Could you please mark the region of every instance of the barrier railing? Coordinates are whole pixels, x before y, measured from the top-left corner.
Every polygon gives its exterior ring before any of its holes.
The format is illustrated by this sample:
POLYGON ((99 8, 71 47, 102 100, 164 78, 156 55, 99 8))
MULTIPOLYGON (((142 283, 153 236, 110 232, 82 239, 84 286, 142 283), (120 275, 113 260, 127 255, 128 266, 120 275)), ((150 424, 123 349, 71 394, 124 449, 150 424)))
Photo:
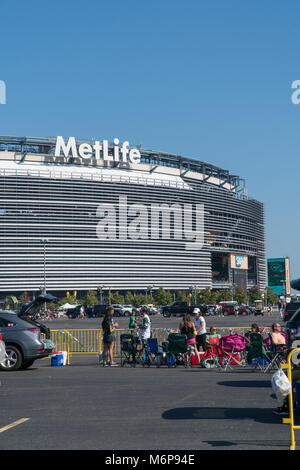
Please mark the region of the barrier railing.
POLYGON ((296 446, 295 435, 295 430, 300 430, 300 426, 295 425, 294 419, 293 398, 293 394, 292 371, 292 356, 296 353, 300 353, 300 348, 296 348, 291 351, 288 356, 286 364, 281 364, 281 368, 283 369, 287 369, 287 375, 290 382, 292 386, 291 391, 289 395, 289 418, 283 418, 283 423, 288 424, 290 424, 290 431, 291 441, 290 450, 295 450, 296 446))
MULTIPOLYGON (((51 330, 51 339, 55 345, 56 351, 66 351, 68 354, 68 366, 70 363, 70 357, 73 355, 83 355, 94 354, 99 356, 101 353, 103 348, 102 339, 103 334, 102 329, 70 329, 62 330, 51 330)), ((157 338, 159 344, 167 340, 168 334, 174 329, 158 328, 152 328, 152 337, 157 338)), ((222 335, 226 335, 233 332, 245 335, 245 331, 249 331, 250 327, 219 327, 216 331, 222 335)), ((116 329, 115 333, 114 357, 121 357, 121 345, 120 338, 121 334, 130 331, 127 329, 116 329)), ((260 329, 262 333, 267 333, 271 329, 268 327, 261 327, 260 329)))

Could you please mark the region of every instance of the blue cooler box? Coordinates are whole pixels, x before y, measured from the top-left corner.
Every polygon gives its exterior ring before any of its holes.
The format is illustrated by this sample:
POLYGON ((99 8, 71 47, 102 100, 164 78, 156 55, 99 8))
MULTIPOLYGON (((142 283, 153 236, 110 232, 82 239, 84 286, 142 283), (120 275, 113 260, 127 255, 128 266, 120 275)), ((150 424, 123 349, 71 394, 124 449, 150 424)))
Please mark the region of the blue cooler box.
POLYGON ((51 357, 51 366, 56 367, 63 366, 63 354, 61 353, 53 353, 51 357))

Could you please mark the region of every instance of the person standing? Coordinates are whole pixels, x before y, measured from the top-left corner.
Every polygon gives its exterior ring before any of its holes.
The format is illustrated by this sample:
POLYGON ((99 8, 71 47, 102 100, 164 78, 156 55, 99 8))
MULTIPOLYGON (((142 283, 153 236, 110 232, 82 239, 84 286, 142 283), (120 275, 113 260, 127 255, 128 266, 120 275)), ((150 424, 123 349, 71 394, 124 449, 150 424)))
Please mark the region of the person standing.
POLYGON ((145 307, 142 307, 141 312, 142 319, 141 320, 141 324, 139 325, 140 333, 140 337, 143 342, 146 342, 151 336, 151 321, 148 315, 147 310, 145 307))
POLYGON ((137 310, 133 309, 129 320, 129 325, 128 327, 131 333, 133 333, 133 331, 136 327, 136 311, 137 310))
POLYGON ((85 318, 85 310, 84 306, 81 306, 80 309, 80 318, 85 318))
POLYGON ((193 311, 194 318, 193 319, 197 333, 196 340, 198 351, 200 351, 200 347, 202 347, 203 351, 205 352, 207 348, 206 339, 206 332, 207 334, 206 327, 206 323, 204 317, 202 316, 199 308, 195 308, 193 311))
POLYGON ((113 356, 115 340, 114 332, 118 325, 116 322, 115 324, 113 318, 114 312, 114 308, 110 307, 102 322, 104 351, 103 349, 103 366, 118 366, 113 360, 113 356))
MULTIPOLYGON (((186 313, 184 316, 182 321, 179 326, 180 333, 186 335, 187 339, 187 344, 189 344, 193 345, 195 353, 197 357, 197 358, 200 365, 200 357, 198 349, 195 338, 197 331, 196 333, 196 328, 195 323, 194 323, 190 314, 186 313)), ((187 348, 186 354, 185 352, 187 368, 189 365, 190 358, 189 355, 189 351, 187 348)))

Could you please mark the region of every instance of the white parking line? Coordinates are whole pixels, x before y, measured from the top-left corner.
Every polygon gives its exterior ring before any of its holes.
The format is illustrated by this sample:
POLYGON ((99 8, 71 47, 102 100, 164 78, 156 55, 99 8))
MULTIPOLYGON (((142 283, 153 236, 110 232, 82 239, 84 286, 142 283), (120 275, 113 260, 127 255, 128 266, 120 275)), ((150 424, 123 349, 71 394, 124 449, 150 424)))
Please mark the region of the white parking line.
POLYGON ((4 427, 0 428, 0 433, 1 433, 13 427, 18 426, 18 425, 23 423, 31 419, 29 418, 23 418, 21 419, 16 421, 4 427))

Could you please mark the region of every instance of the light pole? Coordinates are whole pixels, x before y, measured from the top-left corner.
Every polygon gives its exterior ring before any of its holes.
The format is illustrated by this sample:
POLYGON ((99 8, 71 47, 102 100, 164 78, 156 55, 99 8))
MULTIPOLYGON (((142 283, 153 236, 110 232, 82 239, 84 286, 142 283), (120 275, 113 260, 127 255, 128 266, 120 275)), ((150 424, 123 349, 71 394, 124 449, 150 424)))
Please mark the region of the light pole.
MULTIPOLYGON (((49 241, 49 239, 44 238, 40 240, 43 245, 44 264, 44 281, 43 292, 45 295, 47 290, 46 283, 46 243, 50 242, 49 241)), ((45 313, 46 311, 46 303, 45 301, 44 308, 45 313)))
POLYGON ((194 304, 196 304, 197 288, 197 286, 195 285, 191 286, 190 286, 189 290, 190 290, 192 295, 191 296, 195 295, 194 296, 194 304))
POLYGON ((152 297, 152 293, 154 286, 155 285, 152 285, 147 287, 147 292, 149 289, 150 297, 152 297))
POLYGON ((47 290, 46 285, 46 243, 50 242, 49 241, 49 239, 44 238, 40 240, 43 245, 43 249, 44 267, 44 284, 43 288, 44 292, 43 292, 45 295, 47 290))
POLYGON ((282 293, 284 296, 285 298, 286 296, 286 281, 284 280, 280 280, 280 283, 282 283, 282 293))
POLYGON ((265 309, 267 310, 267 305, 268 307, 267 302, 267 297, 268 291, 268 287, 266 286, 264 290, 264 297, 265 303, 264 301, 265 305, 265 309))
POLYGON ((230 292, 232 300, 233 302, 234 298, 235 292, 235 287, 236 287, 234 283, 232 283, 231 286, 230 292))
POLYGON ((100 303, 102 306, 103 302, 103 290, 105 286, 101 285, 102 286, 98 286, 97 289, 100 294, 100 303))

